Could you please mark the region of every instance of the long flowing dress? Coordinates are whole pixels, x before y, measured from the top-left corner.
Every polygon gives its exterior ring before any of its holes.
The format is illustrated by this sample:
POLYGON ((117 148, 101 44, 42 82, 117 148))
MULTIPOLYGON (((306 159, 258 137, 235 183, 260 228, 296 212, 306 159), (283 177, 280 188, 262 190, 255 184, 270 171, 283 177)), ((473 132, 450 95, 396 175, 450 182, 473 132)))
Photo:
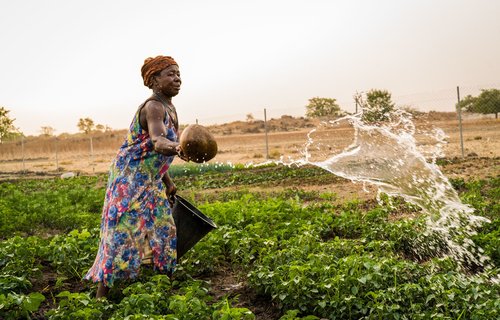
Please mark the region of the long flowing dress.
MULTIPOLYGON (((159 99, 154 96, 147 100, 140 106, 133 119, 125 141, 119 150, 111 165, 101 220, 100 245, 94 264, 83 279, 101 282, 110 288, 116 279, 124 279, 137 277, 143 256, 144 241, 149 241, 149 245, 152 250, 154 268, 164 272, 173 272, 176 264, 176 230, 171 208, 166 195, 162 177, 167 171, 174 157, 160 154, 154 151, 154 145, 147 131, 140 126, 139 115, 142 108, 148 100, 156 100, 162 102, 167 111, 167 106, 159 99)), ((175 122, 177 117, 172 118, 166 110, 164 123, 167 130, 167 139, 178 142, 178 134, 175 122)))

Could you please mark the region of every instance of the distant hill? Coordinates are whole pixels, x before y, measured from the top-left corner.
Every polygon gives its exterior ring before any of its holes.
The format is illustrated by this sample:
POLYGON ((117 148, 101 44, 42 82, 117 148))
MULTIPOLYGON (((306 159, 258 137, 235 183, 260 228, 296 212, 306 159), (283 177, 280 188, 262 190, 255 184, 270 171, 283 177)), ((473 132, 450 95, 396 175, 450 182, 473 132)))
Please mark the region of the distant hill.
MULTIPOLYGON (((321 121, 328 120, 327 118, 321 119, 314 118, 294 117, 288 115, 284 115, 279 118, 267 120, 268 132, 281 132, 296 131, 307 128, 315 128, 321 121)), ((216 125, 207 125, 208 130, 216 135, 246 134, 251 133, 261 133, 265 132, 265 125, 263 120, 254 120, 252 121, 236 121, 228 123, 216 125)), ((426 112, 417 112, 413 112, 414 119, 418 120, 437 121, 445 121, 457 119, 457 114, 454 112, 438 112, 434 111, 426 112)), ((470 116, 472 115, 464 115, 464 117, 470 116)))
MULTIPOLYGON (((207 127, 209 131, 216 135, 244 134, 249 133, 261 133, 265 131, 265 124, 263 120, 253 120, 251 121, 238 121, 217 125, 208 125, 207 127)), ((301 129, 314 127, 319 123, 319 119, 312 119, 301 117, 296 118, 286 115, 284 115, 277 119, 271 119, 267 121, 268 132, 279 132, 296 131, 301 129)))
MULTIPOLYGON (((317 126, 322 121, 329 120, 329 118, 324 118, 320 119, 316 118, 294 117, 288 115, 284 115, 279 118, 267 120, 268 132, 281 132, 296 131, 317 126)), ((263 120, 254 120, 250 121, 236 121, 227 123, 211 125, 204 125, 215 135, 223 135, 257 133, 263 133, 265 130, 265 125, 263 120)), ((423 119, 434 121, 444 121, 457 119, 457 114, 454 112, 441 112, 431 111, 429 112, 414 112, 414 116, 416 120, 423 119)), ((127 129, 117 129, 104 132, 100 131, 93 131, 92 136, 98 139, 106 137, 116 138, 117 137, 123 137, 127 134, 127 129)), ((87 140, 89 136, 82 133, 62 133, 56 136, 62 140, 70 139, 81 140, 87 140)), ((473 118, 482 115, 463 113, 464 118, 473 118)), ((50 139, 50 137, 38 136, 28 136, 29 139, 39 138, 43 139, 50 139)), ((180 123, 181 130, 188 125, 180 123)))

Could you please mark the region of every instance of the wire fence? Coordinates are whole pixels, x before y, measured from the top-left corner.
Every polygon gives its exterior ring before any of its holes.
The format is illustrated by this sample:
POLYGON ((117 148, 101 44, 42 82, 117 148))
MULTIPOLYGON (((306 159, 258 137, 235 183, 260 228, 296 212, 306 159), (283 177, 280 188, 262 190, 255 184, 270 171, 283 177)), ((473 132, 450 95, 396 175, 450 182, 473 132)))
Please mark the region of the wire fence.
MULTIPOLYGON (((456 86, 448 88, 432 91, 411 93, 398 95, 394 93, 391 97, 396 106, 427 112, 431 111, 456 112, 457 96, 456 86)), ((198 123, 206 125, 227 123, 234 121, 244 121, 250 113, 255 119, 264 120, 264 114, 263 109, 266 108, 267 115, 268 119, 273 118, 278 118, 284 115, 288 115, 296 117, 305 116, 306 112, 305 104, 302 106, 294 106, 283 108, 274 108, 271 106, 263 106, 252 109, 234 113, 215 116, 197 118, 198 123)), ((485 84, 487 85, 465 86, 460 86, 461 97, 472 96, 477 96, 481 94, 482 90, 489 89, 500 88, 500 84, 485 84)), ((355 113, 362 110, 357 110, 353 92, 353 97, 349 99, 336 99, 341 109, 349 113, 355 113)), ((358 93, 365 93, 369 90, 359 90, 358 93)))
MULTIPOLYGON (((490 157, 499 156, 500 126, 497 115, 500 110, 500 91, 496 89, 499 85, 457 87, 438 91, 391 96, 395 105, 411 111, 424 111, 428 113, 427 120, 441 127, 449 137, 448 141, 450 146, 445 155, 450 156, 463 156, 474 155, 490 157), (457 107, 457 103, 474 112, 467 112, 457 107), (450 110, 447 112, 433 112, 436 110, 450 110), (486 89, 488 94, 481 100, 486 89)), ((97 132, 87 135, 82 134, 76 135, 63 134, 56 137, 23 137, 0 144, 0 172, 18 172, 37 171, 48 172, 79 171, 90 173, 107 171, 110 162, 124 138, 126 130, 108 132, 97 132)), ((305 139, 304 135, 292 139, 289 131, 290 141, 287 146, 287 134, 278 132, 299 130, 301 124, 291 125, 276 124, 272 119, 284 119, 288 116, 303 117, 306 110, 305 106, 298 108, 275 108, 269 107, 217 117, 196 119, 199 124, 224 123, 238 120, 242 123, 257 122, 254 129, 246 129, 252 134, 245 137, 238 136, 233 139, 227 136, 219 139, 220 159, 231 159, 231 153, 238 149, 237 153, 249 153, 246 160, 271 158, 281 151, 285 151, 292 145, 297 148, 300 139, 305 139), (240 146, 235 147, 239 142, 240 146)), ((352 101, 337 101, 343 110, 353 113, 359 111, 353 96, 352 101)))

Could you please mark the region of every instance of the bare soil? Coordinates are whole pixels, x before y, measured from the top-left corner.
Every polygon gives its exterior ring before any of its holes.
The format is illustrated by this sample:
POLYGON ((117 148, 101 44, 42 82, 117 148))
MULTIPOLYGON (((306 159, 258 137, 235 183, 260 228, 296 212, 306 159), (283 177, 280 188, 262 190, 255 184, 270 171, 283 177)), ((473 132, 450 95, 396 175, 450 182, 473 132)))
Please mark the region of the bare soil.
MULTIPOLYGON (((447 142, 443 147, 444 157, 439 163, 444 174, 450 178, 462 178, 466 180, 490 177, 498 177, 500 173, 500 119, 465 119, 463 123, 464 157, 462 157, 458 124, 454 114, 440 113, 431 113, 417 118, 415 122, 417 127, 428 131, 434 128, 441 128, 448 137, 447 142)), ((117 148, 116 132, 109 137, 114 142, 104 149, 107 144, 101 141, 102 148, 97 150, 91 163, 85 151, 58 154, 59 170, 55 170, 53 160, 48 155, 40 154, 24 163, 26 171, 22 171, 23 163, 18 159, 0 160, 0 182, 19 179, 41 179, 59 176, 63 173, 70 171, 80 174, 106 173, 117 148)), ((253 163, 261 163, 266 161, 266 140, 264 132, 252 133, 247 132, 264 130, 254 123, 237 122, 209 128, 216 134, 219 150, 217 156, 210 162, 253 163)), ((271 121, 273 131, 268 134, 269 155, 271 159, 279 159, 279 157, 301 159, 308 133, 320 122, 285 116, 271 121)), ((333 176, 330 184, 320 183, 301 184, 300 188, 307 191, 333 192, 337 195, 336 201, 361 200, 373 199, 376 189, 370 186, 355 183, 333 176)), ((353 130, 345 125, 326 132, 329 143, 340 150, 352 142, 353 130)), ((284 185, 258 185, 248 191, 263 192, 279 192, 291 186, 284 185)), ((204 191, 208 195, 224 192, 224 189, 204 191)), ((417 137, 423 144, 427 143, 424 137, 417 137)), ((181 164, 182 160, 176 159, 173 164, 181 164)), ((104 134, 100 139, 105 140, 104 134)))
MULTIPOLYGON (((90 174, 107 172, 110 164, 123 140, 125 130, 108 133, 95 133, 92 139, 93 154, 90 153, 89 143, 90 137, 84 137, 80 134, 57 139, 57 153, 54 147, 55 142, 43 137, 34 138, 24 143, 24 161, 20 142, 0 144, 0 180, 23 178, 23 173, 31 178, 59 175, 69 171, 82 174, 90 174)), ((269 132, 267 138, 268 151, 266 151, 266 138, 263 121, 247 122, 239 121, 221 125, 208 126, 209 130, 214 134, 218 144, 218 155, 209 162, 254 163, 262 163, 269 159, 289 158, 296 159, 301 158, 309 132, 319 124, 320 120, 314 119, 294 118, 287 115, 277 119, 271 119, 268 123, 269 132)), ((500 157, 500 120, 491 118, 478 119, 465 117, 463 121, 463 147, 465 156, 477 156, 483 158, 500 157)), ((462 157, 459 126, 455 113, 442 113, 432 112, 415 117, 415 124, 417 128, 429 131, 433 128, 441 128, 447 136, 446 143, 443 148, 445 158, 462 157)), ((334 147, 340 149, 350 144, 353 138, 353 129, 346 126, 341 126, 328 131, 324 137, 334 147)), ((424 145, 434 143, 425 136, 417 134, 417 141, 424 145)), ((176 159, 173 164, 181 164, 182 160, 176 159)))
POLYGON ((229 267, 219 271, 204 280, 208 281, 210 285, 210 294, 217 300, 226 297, 231 301, 233 301, 233 307, 246 308, 252 311, 258 320, 271 320, 278 319, 281 315, 280 309, 278 305, 270 300, 266 297, 259 294, 249 287, 241 272, 233 270, 229 267))

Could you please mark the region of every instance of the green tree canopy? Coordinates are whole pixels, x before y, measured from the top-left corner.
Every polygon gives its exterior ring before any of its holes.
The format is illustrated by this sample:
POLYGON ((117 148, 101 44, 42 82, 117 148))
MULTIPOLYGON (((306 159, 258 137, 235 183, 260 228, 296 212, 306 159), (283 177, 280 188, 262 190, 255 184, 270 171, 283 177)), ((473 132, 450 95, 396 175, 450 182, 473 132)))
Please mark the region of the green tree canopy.
POLYGON ((80 118, 77 124, 78 127, 80 131, 84 132, 86 134, 90 133, 94 129, 95 125, 94 121, 90 118, 80 118))
POLYGON ((390 113, 394 110, 395 106, 392 100, 391 94, 387 90, 371 89, 366 95, 366 100, 362 102, 362 119, 367 122, 375 122, 386 121, 390 118, 390 113))
POLYGON ((13 124, 15 119, 11 118, 9 115, 10 110, 8 110, 4 107, 0 107, 0 143, 2 143, 7 139, 12 136, 18 135, 19 133, 18 129, 13 124))
POLYGON ((475 97, 468 95, 462 100, 457 104, 457 108, 460 108, 469 112, 475 113, 490 114, 495 114, 495 118, 499 119, 498 118, 498 114, 500 111, 500 89, 484 89, 479 96, 475 97))
POLYGON ((309 98, 309 103, 306 107, 306 116, 311 118, 324 117, 328 116, 335 117, 341 116, 345 113, 341 109, 339 105, 337 104, 336 99, 330 98, 325 98, 315 97, 310 99, 309 98))

